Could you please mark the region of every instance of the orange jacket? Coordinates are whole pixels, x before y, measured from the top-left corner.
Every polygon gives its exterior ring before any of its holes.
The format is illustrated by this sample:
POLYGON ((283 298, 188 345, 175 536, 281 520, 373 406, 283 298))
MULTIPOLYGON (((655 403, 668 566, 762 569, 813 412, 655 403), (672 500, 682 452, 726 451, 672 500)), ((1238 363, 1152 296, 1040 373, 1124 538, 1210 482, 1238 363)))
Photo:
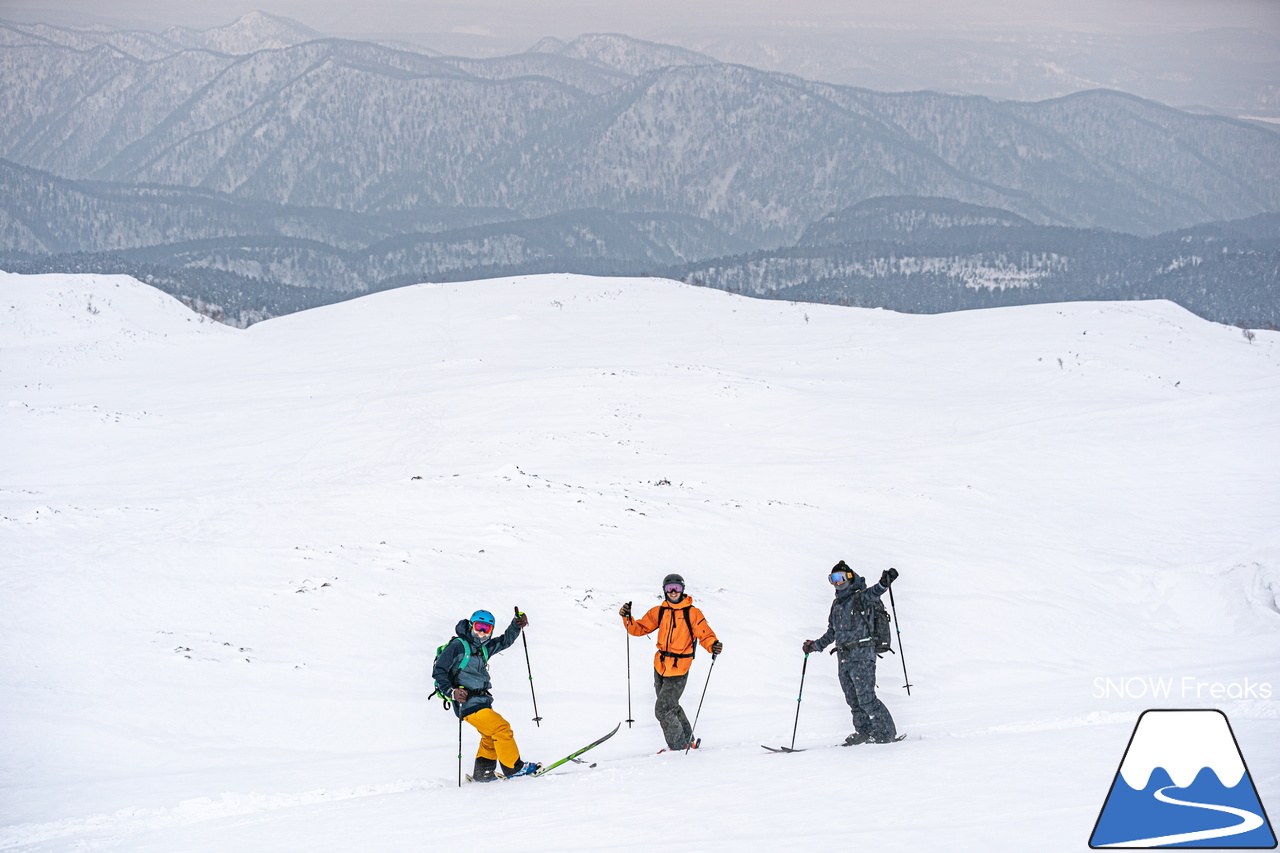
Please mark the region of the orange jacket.
POLYGON ((701 611, 693 606, 691 597, 686 594, 681 601, 673 605, 667 600, 652 608, 638 620, 623 616, 624 626, 629 633, 636 636, 643 636, 660 629, 656 638, 657 650, 654 660, 655 671, 664 676, 686 675, 691 667, 695 640, 709 652, 717 639, 701 611))

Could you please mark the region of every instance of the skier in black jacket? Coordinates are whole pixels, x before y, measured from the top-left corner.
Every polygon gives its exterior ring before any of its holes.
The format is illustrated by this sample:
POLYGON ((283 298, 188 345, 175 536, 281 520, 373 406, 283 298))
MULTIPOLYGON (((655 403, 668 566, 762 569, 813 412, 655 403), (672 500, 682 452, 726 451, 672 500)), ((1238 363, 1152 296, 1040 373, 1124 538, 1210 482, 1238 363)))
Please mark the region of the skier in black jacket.
POLYGON ((827 631, 816 640, 805 640, 801 648, 806 654, 822 650, 835 640, 840 683, 851 711, 855 731, 845 741, 845 745, 855 745, 867 742, 887 743, 897 739, 896 726, 887 708, 875 693, 875 674, 877 658, 875 644, 874 599, 883 595, 899 574, 893 567, 883 572, 878 583, 868 588, 864 579, 841 560, 829 571, 828 580, 835 588, 835 598, 830 609, 827 631))

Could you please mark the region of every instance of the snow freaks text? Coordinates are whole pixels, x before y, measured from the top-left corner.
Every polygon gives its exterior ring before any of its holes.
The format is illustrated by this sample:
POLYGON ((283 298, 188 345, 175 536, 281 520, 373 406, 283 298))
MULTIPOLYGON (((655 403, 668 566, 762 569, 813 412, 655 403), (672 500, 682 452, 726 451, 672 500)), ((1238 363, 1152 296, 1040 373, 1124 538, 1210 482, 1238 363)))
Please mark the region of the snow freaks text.
POLYGON ((1131 677, 1098 677, 1093 680, 1093 699, 1183 699, 1210 700, 1233 699, 1271 699, 1273 686, 1267 682, 1256 682, 1246 678, 1242 681, 1222 682, 1206 681, 1194 676, 1170 677, 1135 676, 1131 677))

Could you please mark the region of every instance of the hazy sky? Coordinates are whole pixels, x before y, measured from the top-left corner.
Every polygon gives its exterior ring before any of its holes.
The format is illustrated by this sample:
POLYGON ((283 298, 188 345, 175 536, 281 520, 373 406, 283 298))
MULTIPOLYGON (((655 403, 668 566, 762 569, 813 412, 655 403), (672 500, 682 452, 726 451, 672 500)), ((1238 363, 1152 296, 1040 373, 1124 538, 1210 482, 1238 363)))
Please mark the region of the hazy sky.
POLYGON ((110 0, 0 0, 0 17, 64 24, 102 21, 157 30, 176 23, 203 29, 220 25, 257 9, 297 20, 325 34, 458 32, 531 42, 547 34, 567 38, 586 32, 621 32, 644 38, 667 31, 750 26, 826 30, 871 27, 934 29, 1040 29, 1051 26, 1099 32, 1165 31, 1228 26, 1256 27, 1280 33, 1280 0, 980 0, 676 0, 646 0, 630 3, 613 0, 477 0, 473 2, 431 2, 427 0, 110 0))

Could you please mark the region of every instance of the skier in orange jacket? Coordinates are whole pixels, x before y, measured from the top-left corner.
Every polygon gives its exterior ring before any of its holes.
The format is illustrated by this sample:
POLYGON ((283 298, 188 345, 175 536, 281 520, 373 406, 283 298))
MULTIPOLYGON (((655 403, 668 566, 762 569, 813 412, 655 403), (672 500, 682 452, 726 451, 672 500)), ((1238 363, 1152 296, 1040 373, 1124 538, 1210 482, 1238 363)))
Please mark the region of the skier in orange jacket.
POLYGON ((684 580, 679 574, 668 574, 663 583, 664 601, 637 620, 632 618, 630 601, 619 610, 625 629, 633 636, 645 636, 657 630, 657 649, 654 660, 655 715, 661 725, 668 748, 674 750, 696 747, 698 743, 691 743, 692 728, 679 700, 685 688, 697 644, 717 656, 723 647, 700 610, 693 606, 692 598, 684 593, 684 580))

